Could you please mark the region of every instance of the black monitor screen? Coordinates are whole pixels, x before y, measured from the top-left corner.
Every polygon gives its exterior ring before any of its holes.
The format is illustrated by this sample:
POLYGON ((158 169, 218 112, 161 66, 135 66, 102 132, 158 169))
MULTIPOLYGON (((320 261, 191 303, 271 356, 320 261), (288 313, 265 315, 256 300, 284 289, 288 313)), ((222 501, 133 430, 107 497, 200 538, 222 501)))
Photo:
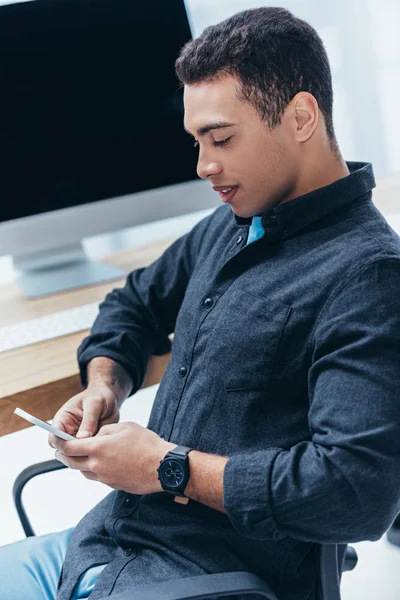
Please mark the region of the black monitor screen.
POLYGON ((184 132, 182 91, 174 71, 174 63, 181 48, 191 36, 183 0, 37 0, 30 2, 5 5, 0 8, 0 222, 190 180, 196 178, 196 152, 190 137, 184 132))

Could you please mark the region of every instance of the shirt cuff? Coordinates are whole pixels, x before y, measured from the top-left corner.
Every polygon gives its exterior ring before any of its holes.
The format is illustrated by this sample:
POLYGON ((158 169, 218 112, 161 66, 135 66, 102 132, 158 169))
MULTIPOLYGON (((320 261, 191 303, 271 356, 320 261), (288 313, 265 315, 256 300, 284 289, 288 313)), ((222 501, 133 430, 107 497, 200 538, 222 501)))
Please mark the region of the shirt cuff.
POLYGON ((223 500, 224 508, 234 528, 247 538, 258 540, 278 540, 286 536, 280 532, 272 512, 271 477, 273 464, 277 456, 282 450, 278 448, 271 448, 264 451, 255 452, 250 454, 239 454, 231 456, 226 464, 224 472, 223 489, 223 500))

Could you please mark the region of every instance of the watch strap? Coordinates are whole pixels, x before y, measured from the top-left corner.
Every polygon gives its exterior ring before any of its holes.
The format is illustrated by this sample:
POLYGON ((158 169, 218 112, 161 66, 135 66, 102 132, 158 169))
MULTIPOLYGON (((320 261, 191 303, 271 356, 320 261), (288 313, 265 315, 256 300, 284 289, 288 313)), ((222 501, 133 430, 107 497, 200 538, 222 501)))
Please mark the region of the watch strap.
POLYGON ((180 458, 186 458, 189 453, 189 452, 193 450, 193 448, 189 448, 184 446, 178 445, 176 447, 171 450, 166 454, 165 458, 169 456, 176 456, 180 458))
POLYGON ((183 504, 188 504, 189 500, 191 499, 187 498, 189 497, 176 495, 174 496, 174 500, 176 503, 183 504))

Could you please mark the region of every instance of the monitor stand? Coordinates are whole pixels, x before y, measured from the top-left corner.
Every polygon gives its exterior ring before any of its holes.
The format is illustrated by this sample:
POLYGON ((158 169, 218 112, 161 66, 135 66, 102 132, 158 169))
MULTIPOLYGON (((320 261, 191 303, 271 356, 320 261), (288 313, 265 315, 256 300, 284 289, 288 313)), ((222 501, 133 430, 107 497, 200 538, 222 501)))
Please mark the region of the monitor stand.
POLYGON ((13 256, 13 264, 18 276, 18 282, 26 298, 34 298, 45 296, 72 289, 84 287, 116 279, 126 277, 126 272, 113 266, 91 260, 84 251, 82 245, 79 243, 24 255, 13 256))

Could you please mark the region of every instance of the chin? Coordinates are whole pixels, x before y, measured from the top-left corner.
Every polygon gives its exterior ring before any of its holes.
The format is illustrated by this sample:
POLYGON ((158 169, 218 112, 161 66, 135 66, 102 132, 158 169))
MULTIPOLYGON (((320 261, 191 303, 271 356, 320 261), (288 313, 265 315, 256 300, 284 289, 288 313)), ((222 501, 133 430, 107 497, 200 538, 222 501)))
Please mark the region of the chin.
POLYGON ((239 217, 244 218, 252 218, 256 213, 248 211, 247 209, 247 211, 243 209, 233 208, 235 207, 231 206, 231 209, 234 214, 239 217))

